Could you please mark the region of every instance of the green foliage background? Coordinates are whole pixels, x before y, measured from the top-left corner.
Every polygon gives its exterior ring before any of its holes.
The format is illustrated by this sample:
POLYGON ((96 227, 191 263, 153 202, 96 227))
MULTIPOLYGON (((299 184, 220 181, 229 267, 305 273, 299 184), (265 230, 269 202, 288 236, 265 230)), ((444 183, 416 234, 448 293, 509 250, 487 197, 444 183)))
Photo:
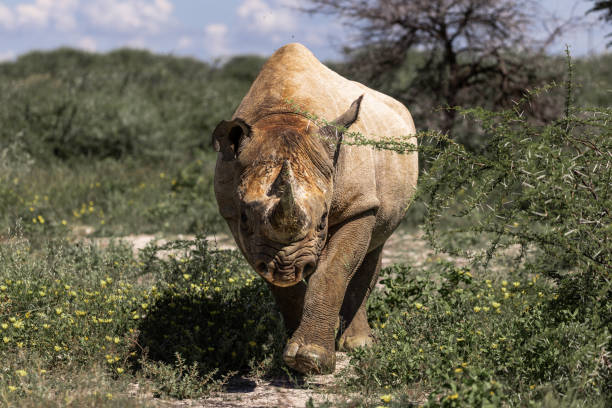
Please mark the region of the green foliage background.
MULTIPOLYGON (((213 64, 128 49, 97 55, 62 48, 51 52, 34 52, 0 65, 0 352, 0 404, 11 406, 149 406, 152 401, 129 396, 129 384, 136 382, 153 395, 165 398, 198 398, 216 390, 235 372, 261 376, 284 373, 280 356, 287 336, 268 289, 235 252, 218 250, 203 234, 227 231, 218 213, 212 190, 215 157, 209 146, 211 132, 218 121, 229 118, 265 60, 247 55, 213 64), (92 227, 87 236, 123 236, 136 233, 199 234, 197 238, 149 246, 136 257, 131 248, 117 242, 101 248, 81 239, 83 227, 92 227)), ((383 287, 374 292, 368 308, 377 339, 375 347, 351 353, 351 370, 340 390, 361 395, 352 406, 407 406, 427 403, 431 406, 607 406, 612 394, 610 244, 612 55, 576 59, 565 75, 573 75, 566 88, 557 86, 529 92, 510 110, 493 112, 479 107, 465 107, 453 139, 435 133, 435 119, 421 136, 424 168, 418 201, 412 207, 407 225, 423 223, 432 245, 456 257, 429 259, 423 266, 395 265, 383 271, 383 287), (538 123, 530 114, 531 109, 548 109, 552 120, 538 123)), ((416 52, 405 65, 379 87, 390 94, 410 83, 420 56, 416 52)), ((411 107, 417 125, 436 115, 418 107, 411 107)), ((548 65, 560 71, 566 60, 551 56, 548 65)), ((376 147, 402 149, 401 144, 376 147)), ((353 140, 367 145, 367 137, 353 140)), ((346 67, 330 64, 340 72, 346 67)))

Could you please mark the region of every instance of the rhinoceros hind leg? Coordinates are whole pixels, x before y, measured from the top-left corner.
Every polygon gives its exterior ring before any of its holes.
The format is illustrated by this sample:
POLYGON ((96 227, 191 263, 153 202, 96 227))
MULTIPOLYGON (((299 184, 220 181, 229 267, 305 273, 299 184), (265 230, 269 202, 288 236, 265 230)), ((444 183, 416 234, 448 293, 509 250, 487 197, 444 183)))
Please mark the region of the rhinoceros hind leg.
POLYGON ((352 322, 346 330, 341 335, 338 340, 338 351, 349 351, 357 348, 370 346, 373 342, 373 337, 371 333, 371 329, 367 321, 367 316, 365 311, 365 307, 359 309, 352 322))
POLYGON ((382 253, 382 246, 373 250, 367 254, 357 272, 349 284, 340 313, 341 323, 341 329, 339 333, 338 344, 338 350, 352 350, 359 347, 369 346, 373 341, 371 329, 368 323, 366 309, 366 303, 373 288, 377 281, 381 265, 382 253))

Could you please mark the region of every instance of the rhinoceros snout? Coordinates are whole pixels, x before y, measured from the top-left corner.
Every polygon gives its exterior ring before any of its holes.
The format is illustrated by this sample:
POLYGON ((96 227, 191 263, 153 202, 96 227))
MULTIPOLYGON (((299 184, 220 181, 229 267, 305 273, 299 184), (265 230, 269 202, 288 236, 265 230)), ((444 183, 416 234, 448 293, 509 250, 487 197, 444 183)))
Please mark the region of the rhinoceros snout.
POLYGON ((294 285, 301 281, 305 277, 311 274, 315 269, 316 263, 316 259, 313 257, 294 264, 293 265, 280 267, 273 261, 266 263, 262 260, 256 264, 256 271, 265 279, 273 285, 285 287, 294 285))

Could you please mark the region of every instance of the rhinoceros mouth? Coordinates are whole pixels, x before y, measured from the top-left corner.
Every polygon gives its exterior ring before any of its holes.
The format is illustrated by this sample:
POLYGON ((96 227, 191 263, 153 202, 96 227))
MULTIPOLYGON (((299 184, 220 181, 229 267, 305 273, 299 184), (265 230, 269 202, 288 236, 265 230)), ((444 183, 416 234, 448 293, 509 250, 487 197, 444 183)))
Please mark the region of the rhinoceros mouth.
POLYGON ((317 260, 315 256, 312 255, 308 256, 303 256, 290 263, 284 262, 276 256, 269 262, 261 261, 258 262, 255 269, 265 280, 274 285, 283 287, 295 285, 314 272, 317 260))
POLYGON ((312 245, 309 245, 296 248, 288 248, 274 249, 270 246, 260 247, 260 258, 255 263, 255 271, 270 283, 276 286, 291 286, 296 284, 314 272, 318 260, 317 251, 313 251, 312 245))

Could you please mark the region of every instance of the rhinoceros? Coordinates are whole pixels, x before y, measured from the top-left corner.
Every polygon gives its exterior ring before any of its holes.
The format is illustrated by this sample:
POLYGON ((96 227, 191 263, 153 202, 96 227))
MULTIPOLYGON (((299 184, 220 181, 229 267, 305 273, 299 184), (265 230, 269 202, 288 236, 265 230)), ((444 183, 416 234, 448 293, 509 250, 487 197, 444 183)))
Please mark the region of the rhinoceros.
POLYGON ((265 64, 231 119, 220 122, 212 134, 213 146, 218 153, 214 186, 220 213, 227 222, 239 248, 250 265, 266 280, 279 308, 290 337, 282 355, 287 365, 302 373, 327 373, 335 370, 335 348, 348 350, 369 345, 373 340, 366 313, 366 302, 377 280, 384 244, 404 216, 415 190, 418 172, 417 153, 404 154, 341 142, 346 128, 372 139, 400 137, 416 145, 414 122, 408 110, 396 100, 356 82, 348 80, 326 67, 303 45, 292 43, 279 48, 265 64), (313 120, 313 114, 331 121, 313 120))

